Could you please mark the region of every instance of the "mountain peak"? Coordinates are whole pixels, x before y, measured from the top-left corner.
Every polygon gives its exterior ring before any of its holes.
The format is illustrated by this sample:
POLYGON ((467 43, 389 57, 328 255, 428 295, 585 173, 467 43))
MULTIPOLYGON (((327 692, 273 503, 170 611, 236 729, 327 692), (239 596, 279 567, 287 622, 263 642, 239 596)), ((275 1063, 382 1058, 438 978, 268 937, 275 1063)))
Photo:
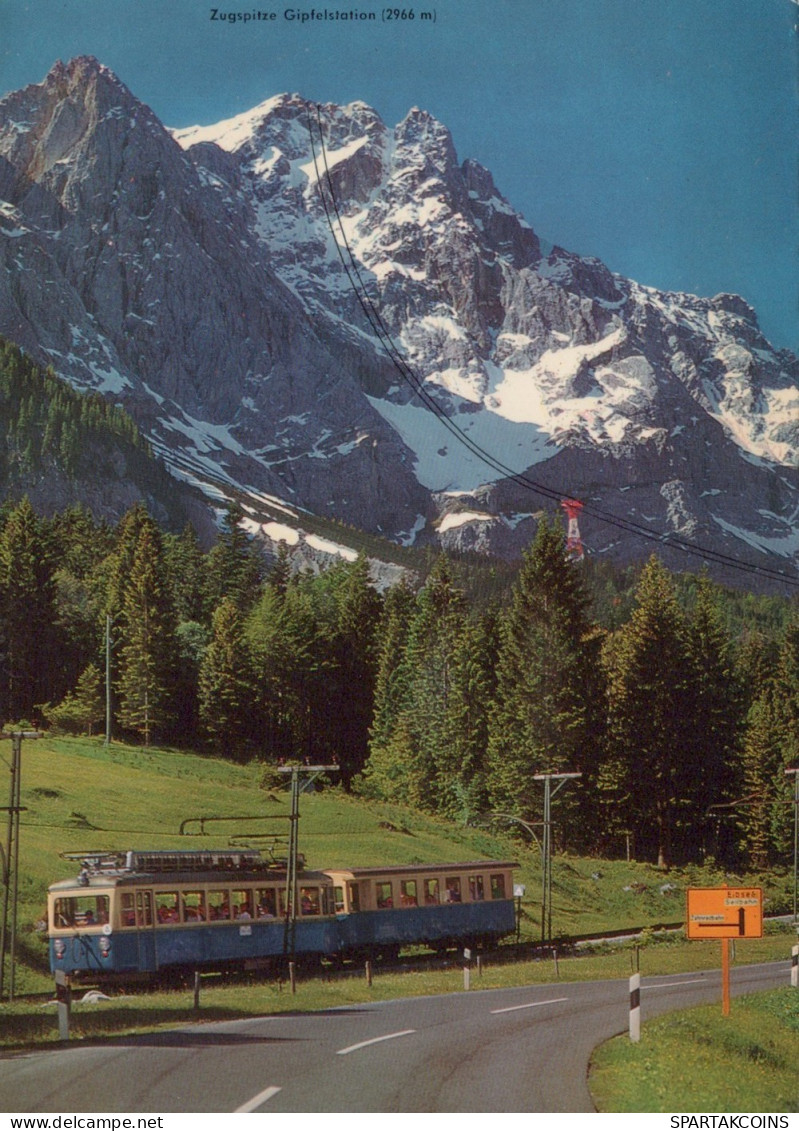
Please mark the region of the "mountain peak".
POLYGON ((74 56, 66 62, 58 60, 48 73, 42 85, 46 89, 53 89, 61 95, 73 96, 80 88, 104 86, 112 98, 136 101, 131 92, 112 70, 92 55, 74 56))
POLYGON ((543 258, 536 233, 498 190, 490 171, 469 158, 459 163, 450 129, 416 105, 392 132, 365 102, 320 105, 285 92, 218 124, 169 132, 96 58, 82 56, 54 67, 43 84, 5 97, 0 111, 0 331, 75 384, 121 399, 180 477, 246 492, 255 505, 268 497, 393 537, 511 553, 529 542, 543 496, 585 498, 583 539, 589 549, 627 562, 649 550, 628 528, 648 526, 668 552, 672 539, 688 537, 735 558, 791 564, 798 545, 793 518, 799 505, 799 362, 770 348, 745 300, 724 294, 709 298, 663 292, 612 274, 601 262, 554 248, 543 258))

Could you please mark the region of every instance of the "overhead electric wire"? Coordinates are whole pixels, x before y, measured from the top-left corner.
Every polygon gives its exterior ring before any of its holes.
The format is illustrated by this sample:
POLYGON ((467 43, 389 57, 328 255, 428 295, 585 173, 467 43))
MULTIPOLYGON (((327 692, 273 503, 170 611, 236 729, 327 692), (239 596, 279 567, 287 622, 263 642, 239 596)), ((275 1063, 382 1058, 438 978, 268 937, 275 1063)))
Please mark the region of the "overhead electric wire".
MULTIPOLYGON (((353 291, 372 330, 403 380, 457 440, 486 465, 514 483, 543 497, 557 502, 573 497, 573 493, 554 490, 509 467, 470 437, 451 419, 425 387, 424 382, 413 370, 397 348, 378 310, 370 297, 358 263, 350 245, 337 203, 328 161, 320 108, 317 104, 317 128, 330 204, 326 198, 314 140, 312 117, 308 114, 308 127, 313 162, 320 199, 336 250, 353 291), (331 205, 341 238, 340 243, 331 213, 331 205)), ((583 503, 583 514, 646 540, 671 547, 720 565, 791 585, 799 585, 799 578, 778 569, 746 562, 720 551, 691 542, 671 531, 663 534, 631 519, 615 515, 590 503, 583 503)))

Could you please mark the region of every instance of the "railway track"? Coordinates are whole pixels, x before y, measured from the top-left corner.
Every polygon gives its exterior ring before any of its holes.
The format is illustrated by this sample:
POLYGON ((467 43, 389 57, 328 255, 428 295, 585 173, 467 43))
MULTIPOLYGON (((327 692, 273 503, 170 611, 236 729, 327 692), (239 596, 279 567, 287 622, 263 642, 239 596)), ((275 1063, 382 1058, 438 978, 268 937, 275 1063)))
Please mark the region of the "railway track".
MULTIPOLYGON (((560 936, 544 942, 528 940, 502 943, 494 947, 471 951, 469 963, 473 968, 481 961, 504 966, 526 961, 552 961, 561 958, 580 955, 593 946, 605 943, 609 945, 632 942, 646 932, 666 934, 684 930, 684 922, 670 921, 573 936, 560 936)), ((373 974, 408 973, 459 968, 465 965, 463 948, 452 949, 443 954, 420 949, 416 952, 387 961, 376 958, 371 960, 373 974)), ((294 973, 300 978, 311 977, 329 981, 363 976, 367 958, 342 962, 331 961, 309 962, 298 957, 294 973)), ((276 961, 271 970, 227 971, 200 972, 203 983, 235 984, 271 975, 279 981, 288 982, 290 978, 289 955, 276 961)), ((144 993, 151 989, 155 993, 164 987, 160 984, 134 983, 116 990, 144 993)), ((177 984, 187 987, 193 982, 194 971, 187 970, 169 983, 172 988, 177 984)), ((52 993, 18 995, 18 1000, 43 1003, 52 998, 52 993)), ((74 990, 77 996, 101 987, 86 981, 74 990)), ((792 916, 772 916, 766 921, 789 922, 792 916)))

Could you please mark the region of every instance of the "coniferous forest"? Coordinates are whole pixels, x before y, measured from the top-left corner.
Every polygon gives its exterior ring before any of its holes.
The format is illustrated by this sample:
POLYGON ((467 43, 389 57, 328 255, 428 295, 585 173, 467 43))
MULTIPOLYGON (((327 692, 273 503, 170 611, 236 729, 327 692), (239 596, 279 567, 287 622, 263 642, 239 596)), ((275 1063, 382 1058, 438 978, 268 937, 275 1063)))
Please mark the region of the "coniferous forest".
POLYGON ((799 614, 787 600, 722 591, 703 576, 671 575, 654 556, 639 571, 622 571, 568 559, 560 517, 545 518, 514 577, 445 556, 429 559, 421 572, 380 594, 370 583, 368 561, 342 562, 317 575, 292 573, 286 552, 269 562, 240 527, 241 509, 230 507, 215 546, 204 552, 189 525, 179 534, 164 532, 140 504, 131 508, 116 526, 97 521, 80 506, 43 519, 25 498, 0 511, 0 712, 5 723, 27 722, 78 733, 102 733, 106 724, 105 663, 110 658, 114 737, 198 748, 235 760, 337 762, 343 787, 374 799, 400 802, 462 822, 497 814, 540 820, 542 771, 582 773, 558 798, 556 835, 560 849, 634 857, 667 865, 714 858, 724 865, 762 868, 790 858, 793 837, 792 780, 783 771, 799 762, 799 614))
POLYGON ((665 865, 713 859, 724 865, 762 868, 789 859, 793 835, 792 779, 783 771, 799 765, 799 603, 720 588, 704 576, 670 574, 655 556, 638 570, 568 557, 560 515, 543 518, 521 564, 418 552, 402 583, 378 593, 365 555, 317 574, 293 572, 287 550, 270 560, 242 528, 243 510, 231 504, 214 545, 206 551, 182 512, 161 503, 171 481, 123 410, 73 390, 0 338, 0 477, 7 498, 0 508, 0 720, 87 734, 105 732, 110 697, 113 737, 203 750, 237 761, 337 763, 341 785, 368 798, 402 803, 457 821, 540 819, 542 772, 581 774, 558 799, 556 832, 559 848, 608 855, 626 854, 665 865), (142 502, 131 506, 118 523, 100 521, 79 504, 42 518, 22 490, 54 473, 73 482, 116 456, 138 475, 171 531, 158 523, 142 502))

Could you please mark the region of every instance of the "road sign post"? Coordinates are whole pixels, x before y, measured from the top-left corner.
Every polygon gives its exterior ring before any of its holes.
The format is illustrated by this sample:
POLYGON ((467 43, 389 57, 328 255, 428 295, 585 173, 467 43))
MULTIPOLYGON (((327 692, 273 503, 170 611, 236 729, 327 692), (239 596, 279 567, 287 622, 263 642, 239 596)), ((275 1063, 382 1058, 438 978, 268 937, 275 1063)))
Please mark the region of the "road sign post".
POLYGON ((762 888, 734 888, 687 888, 686 935, 688 939, 703 939, 716 938, 721 940, 722 976, 722 1014, 728 1017, 730 1010, 730 963, 729 940, 740 938, 760 938, 763 934, 763 907, 762 888))

